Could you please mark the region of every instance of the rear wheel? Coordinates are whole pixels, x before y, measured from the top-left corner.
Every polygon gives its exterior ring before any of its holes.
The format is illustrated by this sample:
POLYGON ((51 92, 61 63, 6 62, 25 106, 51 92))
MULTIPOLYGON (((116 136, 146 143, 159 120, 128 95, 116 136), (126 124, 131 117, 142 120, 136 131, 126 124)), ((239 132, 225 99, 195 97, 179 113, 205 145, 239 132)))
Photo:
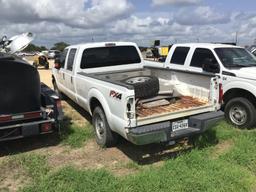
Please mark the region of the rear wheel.
POLYGON ((96 139, 97 144, 101 146, 102 147, 111 147, 116 145, 117 141, 117 134, 112 131, 111 130, 109 126, 104 112, 102 108, 98 106, 93 111, 92 121, 95 133, 96 139))
POLYGON ((226 106, 225 107, 225 115, 227 120, 232 124, 240 128, 251 128, 256 125, 256 121, 255 117, 256 111, 255 107, 252 102, 245 98, 240 97, 238 98, 234 98, 227 102, 226 106))

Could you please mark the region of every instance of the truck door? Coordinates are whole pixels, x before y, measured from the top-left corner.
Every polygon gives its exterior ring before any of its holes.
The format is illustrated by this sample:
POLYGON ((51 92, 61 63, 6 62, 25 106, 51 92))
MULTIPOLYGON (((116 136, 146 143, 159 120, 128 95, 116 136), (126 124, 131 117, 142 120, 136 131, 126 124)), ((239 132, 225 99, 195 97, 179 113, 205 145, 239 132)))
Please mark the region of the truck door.
POLYGON ((60 54, 60 62, 61 68, 58 70, 56 70, 56 75, 57 85, 60 90, 61 91, 65 93, 65 87, 64 83, 65 85, 64 81, 65 83, 64 69, 66 61, 66 57, 68 52, 68 49, 66 49, 63 51, 64 52, 60 54))
MULTIPOLYGON (((190 71, 201 72, 199 73, 203 72, 203 65, 204 65, 206 60, 209 59, 213 62, 219 65, 217 60, 213 53, 210 49, 204 48, 196 48, 192 57, 191 62, 189 68, 190 71)), ((219 67, 220 69, 220 66, 219 67)))
POLYGON ((76 96, 74 82, 74 63, 77 50, 76 48, 71 48, 68 53, 66 65, 64 71, 63 71, 65 78, 64 83, 65 81, 65 86, 66 90, 65 92, 72 100, 76 100, 76 96))

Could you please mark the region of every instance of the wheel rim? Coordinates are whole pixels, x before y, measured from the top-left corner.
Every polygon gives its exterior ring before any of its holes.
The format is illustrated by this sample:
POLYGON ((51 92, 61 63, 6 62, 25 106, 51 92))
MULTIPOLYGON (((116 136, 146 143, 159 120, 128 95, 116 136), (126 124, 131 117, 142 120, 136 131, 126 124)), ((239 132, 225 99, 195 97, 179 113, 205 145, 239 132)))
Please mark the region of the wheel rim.
POLYGON ((95 126, 96 134, 99 139, 102 139, 105 133, 104 124, 104 123, 102 119, 98 114, 95 118, 95 126))
POLYGON ((247 120, 248 116, 246 111, 245 108, 239 105, 240 106, 234 106, 230 109, 229 114, 229 116, 231 120, 234 124, 239 125, 239 126, 245 124, 247 120))
POLYGON ((141 83, 148 81, 150 78, 148 77, 133 77, 135 78, 131 78, 126 81, 126 82, 130 84, 141 83))

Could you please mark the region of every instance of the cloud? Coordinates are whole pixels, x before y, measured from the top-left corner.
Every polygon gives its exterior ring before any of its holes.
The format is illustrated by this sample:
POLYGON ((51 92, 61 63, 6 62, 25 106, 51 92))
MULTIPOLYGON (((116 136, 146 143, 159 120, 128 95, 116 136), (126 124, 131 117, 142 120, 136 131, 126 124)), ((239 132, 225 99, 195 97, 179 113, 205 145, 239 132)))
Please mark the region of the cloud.
POLYGON ((69 1, 71 0, 35 0, 32 2, 29 0, 1 0, 0 3, 1 10, 0 15, 0 22, 3 23, 13 22, 14 23, 30 23, 43 21, 52 22, 61 22, 69 26, 78 27, 87 27, 89 28, 98 27, 116 19, 129 15, 133 5, 126 0, 84 0, 69 1))
POLYGON ((152 0, 152 5, 155 6, 170 5, 193 5, 198 4, 202 1, 200 0, 152 0))
POLYGON ((209 6, 201 6, 200 0, 183 0, 179 1, 171 0, 152 0, 153 5, 179 5, 174 8, 167 11, 161 7, 152 7, 147 10, 141 10, 139 6, 135 9, 136 4, 133 0, 134 5, 128 0, 76 0, 75 3, 69 0, 34 0, 33 3, 29 0, 0 0, 1 11, 0 14, 0 35, 6 35, 10 36, 29 31, 37 34, 34 43, 50 47, 55 43, 59 41, 64 41, 72 44, 85 42, 98 41, 132 41, 136 42, 140 45, 149 45, 154 39, 160 39, 163 44, 168 44, 176 42, 194 42, 198 39, 202 42, 210 42, 233 41, 237 30, 239 35, 239 39, 242 44, 250 44, 256 36, 256 13, 232 12, 229 13, 217 10, 209 6), (187 5, 196 5, 188 8, 187 5))
POLYGON ((230 15, 229 15, 225 13, 221 13, 215 10, 208 6, 200 6, 194 9, 183 8, 178 11, 175 16, 175 20, 179 23, 183 25, 203 25, 216 24, 220 24, 229 23, 230 21, 230 15))

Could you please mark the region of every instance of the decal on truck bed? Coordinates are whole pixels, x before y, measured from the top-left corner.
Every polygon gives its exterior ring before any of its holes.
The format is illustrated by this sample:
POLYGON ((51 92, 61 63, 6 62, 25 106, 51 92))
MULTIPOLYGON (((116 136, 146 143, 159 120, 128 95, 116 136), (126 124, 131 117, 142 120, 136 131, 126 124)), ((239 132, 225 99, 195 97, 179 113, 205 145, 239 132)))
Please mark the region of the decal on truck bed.
POLYGON ((110 97, 111 97, 121 100, 122 98, 122 94, 112 90, 110 92, 110 97))

